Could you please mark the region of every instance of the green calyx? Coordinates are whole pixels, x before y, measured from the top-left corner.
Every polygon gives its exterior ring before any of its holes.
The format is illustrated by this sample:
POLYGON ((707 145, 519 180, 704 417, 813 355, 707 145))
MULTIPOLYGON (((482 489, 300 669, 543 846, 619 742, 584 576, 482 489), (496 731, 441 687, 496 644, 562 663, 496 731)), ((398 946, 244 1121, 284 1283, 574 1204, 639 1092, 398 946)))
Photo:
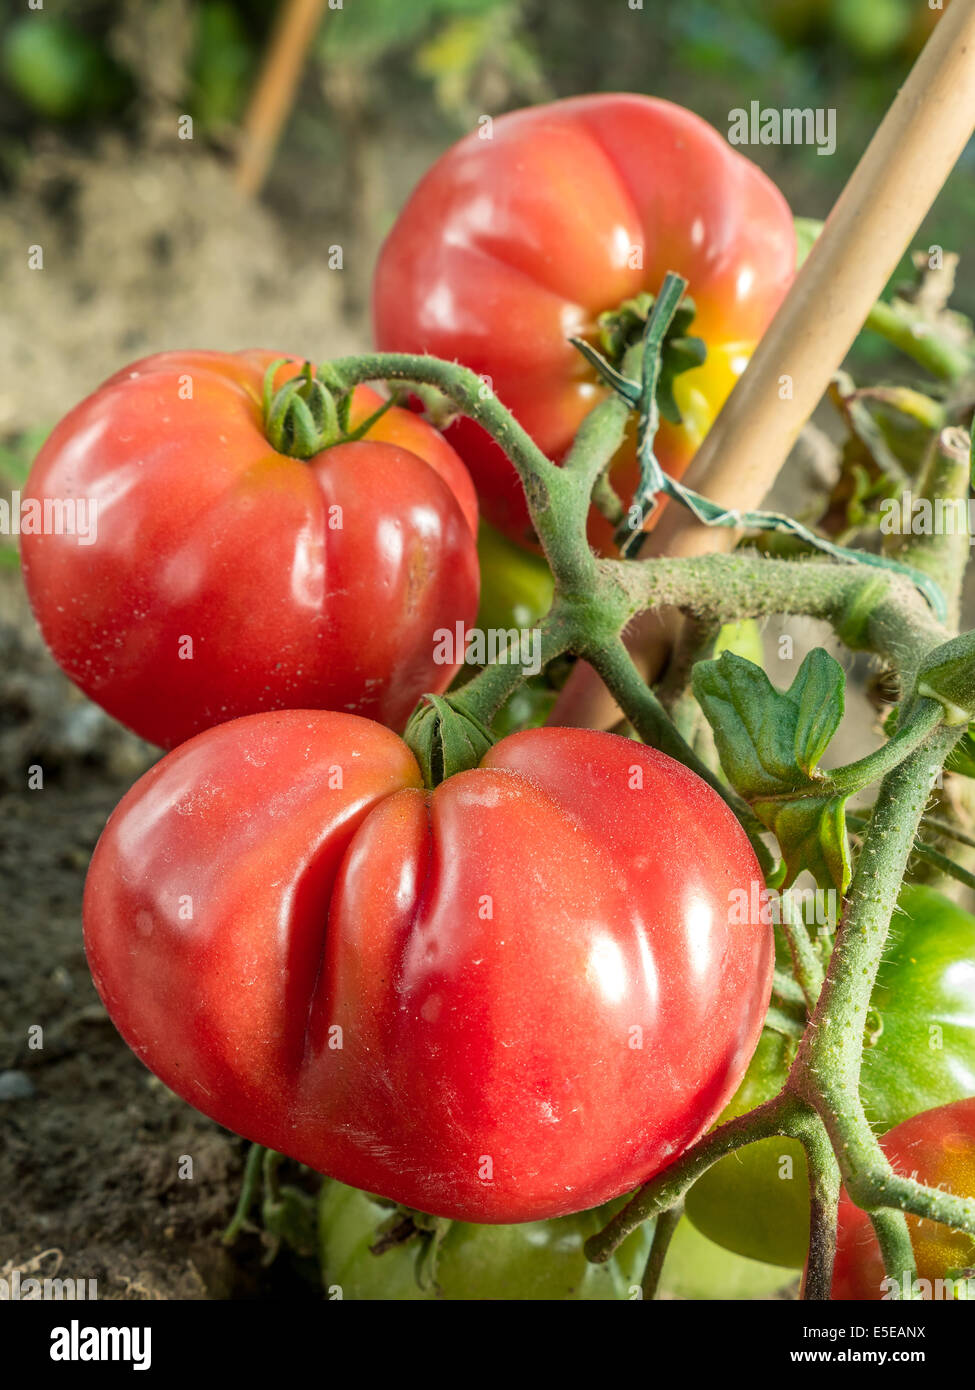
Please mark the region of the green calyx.
POLYGON ((918 673, 916 690, 919 695, 939 701, 944 710, 944 722, 951 726, 968 724, 975 720, 975 631, 969 631, 936 648, 923 663, 918 673))
POLYGON ((376 1237, 369 1247, 371 1254, 378 1257, 390 1250, 406 1244, 416 1245, 415 1276, 418 1287, 425 1293, 440 1293, 437 1278, 440 1252, 443 1242, 453 1223, 449 1218, 435 1217, 398 1205, 377 1230, 376 1237))
MULTIPOLYGON (((679 424, 682 418, 673 393, 674 379, 682 373, 702 364, 706 357, 706 347, 702 339, 688 334, 696 312, 693 300, 685 297, 674 313, 660 348, 661 360, 659 376, 656 385, 657 404, 663 417, 672 423, 679 424)), ((619 369, 629 348, 641 341, 656 300, 652 293, 643 292, 598 316, 599 344, 608 361, 619 369)))
POLYGON ((349 427, 353 392, 326 363, 317 371, 306 361, 301 372, 275 391, 274 380, 279 368, 292 359, 282 358, 272 363, 265 372, 263 383, 263 404, 264 428, 267 439, 278 452, 302 460, 310 459, 331 446, 360 440, 397 401, 394 395, 353 429, 349 427))
POLYGON ((427 787, 433 788, 450 776, 476 767, 496 740, 488 728, 462 705, 458 697, 426 694, 410 717, 403 738, 417 759, 427 787))
POLYGON ((264 426, 266 438, 277 451, 302 460, 310 459, 327 447, 340 441, 344 433, 335 396, 315 372, 310 362, 305 362, 302 372, 290 379, 275 391, 273 385, 277 370, 289 359, 279 359, 270 365, 265 374, 263 386, 264 426))

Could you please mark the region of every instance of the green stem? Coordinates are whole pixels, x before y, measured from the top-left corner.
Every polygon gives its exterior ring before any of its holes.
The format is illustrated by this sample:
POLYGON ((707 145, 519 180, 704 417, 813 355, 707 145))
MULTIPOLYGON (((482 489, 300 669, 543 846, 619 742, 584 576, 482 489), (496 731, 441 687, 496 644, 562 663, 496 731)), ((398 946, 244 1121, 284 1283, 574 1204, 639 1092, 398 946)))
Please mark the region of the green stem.
POLYGON ((793 972, 807 1008, 811 1012, 815 1007, 823 985, 824 969, 802 920, 797 921, 785 915, 780 925, 787 942, 793 963, 793 972))
POLYGON ((584 504, 579 504, 580 482, 550 461, 479 375, 462 366, 429 356, 398 353, 370 353, 331 361, 323 366, 319 375, 332 390, 347 391, 364 382, 382 380, 416 382, 437 388, 465 415, 480 425, 504 451, 522 482, 531 519, 557 581, 567 593, 592 594, 595 562, 582 530, 566 523, 566 516, 576 510, 588 511, 589 489, 585 492, 584 504))
POLYGON ((367 353, 360 355, 332 360, 323 367, 321 374, 326 384, 348 390, 359 384, 376 380, 414 381, 435 387, 451 400, 463 413, 481 425, 504 450, 527 487, 530 481, 544 482, 559 471, 492 392, 484 380, 466 367, 429 356, 398 353, 367 353))
POLYGON ((892 1172, 885 1160, 871 1175, 869 1183, 861 1182, 858 1189, 858 1204, 872 1208, 897 1208, 904 1212, 975 1235, 975 1198, 960 1197, 938 1188, 929 1187, 914 1180, 892 1172))
POLYGON ((972 370, 972 359, 966 351, 949 340, 929 331, 917 331, 928 327, 919 317, 903 311, 899 312, 887 301, 877 301, 866 318, 864 328, 877 333, 938 378, 948 381, 959 380, 972 370))
MULTIPOLYGON (((975 889, 975 875, 932 846, 922 842, 918 842, 913 846, 912 855, 924 860, 934 866, 966 887, 975 889)), ((858 831, 866 829, 870 823, 868 819, 847 813, 847 824, 853 829, 858 831)), ((922 817, 921 824, 925 824, 927 819, 922 817)))
MULTIPOLYGON (((863 1036, 875 980, 887 938, 891 917, 931 785, 932 777, 960 736, 959 730, 941 728, 883 779, 862 846, 819 1001, 798 1052, 786 1086, 818 1110, 829 1133, 850 1197, 868 1211, 895 1206, 975 1232, 975 1201, 961 1199, 894 1174, 867 1121, 859 1091, 863 1036)), ((896 1279, 898 1270, 887 1270, 896 1279)))
POLYGON ((956 511, 947 513, 953 519, 957 517, 961 524, 937 526, 928 534, 891 537, 897 543, 886 548, 898 559, 925 573, 938 582, 945 596, 948 612, 948 623, 954 628, 958 626, 962 581, 972 540, 968 533, 968 504, 970 485, 970 451, 963 431, 948 429, 934 438, 913 491, 915 497, 929 500, 934 507, 955 503, 956 511))
POLYGON ((907 1275, 907 1286, 911 1287, 916 1276, 916 1263, 904 1213, 898 1210, 884 1209, 870 1213, 870 1220, 880 1248, 886 1275, 896 1283, 896 1289, 891 1292, 892 1298, 900 1298, 905 1284, 904 1276, 907 1275))
POLYGON ((737 1117, 719 1126, 686 1151, 673 1163, 642 1186, 604 1229, 588 1240, 585 1249, 587 1258, 594 1263, 604 1263, 627 1237, 645 1221, 671 1209, 697 1180, 724 1156, 756 1140, 790 1133, 794 1117, 805 1105, 794 1096, 781 1095, 742 1116, 737 1117))
POLYGON ((828 1099, 842 1114, 834 1122, 837 1135, 859 1145, 858 1121, 862 1113, 857 1092, 861 1058, 861 1044, 874 981, 885 945, 892 912, 931 785, 933 769, 940 754, 942 760, 959 735, 941 730, 889 773, 882 783, 858 860, 831 956, 829 972, 814 1015, 815 1027, 808 1031, 793 1074, 803 1079, 806 1097, 814 1106, 828 1099), (851 1092, 857 1101, 851 1108, 851 1092))
POLYGON ((804 1007, 807 1002, 805 993, 797 980, 782 971, 775 970, 773 981, 773 996, 785 1003, 796 1004, 804 1007))
POLYGON ((827 796, 834 792, 845 795, 851 795, 879 780, 901 762, 923 742, 941 721, 944 708, 935 700, 922 699, 913 706, 907 722, 898 729, 895 735, 879 748, 858 761, 830 771, 821 786, 820 795, 827 796))
POLYGON ((621 500, 607 475, 603 473, 598 476, 593 486, 591 495, 593 504, 604 518, 615 528, 623 518, 625 509, 621 500))
MULTIPOLYGON (((483 668, 469 681, 452 692, 456 699, 482 722, 488 726, 511 694, 526 678, 520 664, 518 646, 510 641, 499 655, 497 662, 483 668), (514 659, 509 662, 506 657, 510 653, 514 659)), ((541 641, 540 663, 542 667, 575 646, 576 633, 574 614, 556 601, 540 625, 541 641)))
POLYGON ((258 1188, 261 1179, 262 1165, 265 1153, 270 1152, 261 1145, 253 1143, 250 1148, 245 1166, 244 1175, 234 1214, 222 1237, 222 1242, 226 1245, 231 1245, 237 1239, 256 1200, 258 1188))
POLYGON ((624 562, 605 560, 598 562, 598 573, 617 589, 626 620, 646 609, 670 606, 699 619, 726 622, 786 614, 801 615, 828 621, 850 649, 874 652, 910 680, 923 657, 949 635, 934 622, 929 609, 910 582, 900 575, 815 560, 784 560, 741 552, 730 555, 707 555, 688 558, 661 558, 624 562))
POLYGON ((776 1032, 788 1037, 801 1038, 804 1032, 804 1024, 787 1012, 774 1006, 769 1007, 766 1013, 765 1026, 776 1032))
POLYGON ((656 1297, 667 1253, 673 1236, 683 1213, 683 1203, 678 1203, 667 1211, 662 1213, 656 1220, 652 1242, 642 1281, 642 1295, 644 1300, 653 1301, 656 1297))
POLYGON ((939 818, 925 815, 921 819, 921 826, 967 847, 975 848, 975 837, 969 835, 950 823, 939 818))
POLYGON ((840 1191, 840 1170, 826 1130, 818 1115, 801 1111, 796 1114, 792 1128, 794 1134, 803 1144, 807 1159, 810 1193, 810 1241, 801 1297, 808 1301, 826 1301, 830 1299, 836 1246, 838 1206, 840 1191))

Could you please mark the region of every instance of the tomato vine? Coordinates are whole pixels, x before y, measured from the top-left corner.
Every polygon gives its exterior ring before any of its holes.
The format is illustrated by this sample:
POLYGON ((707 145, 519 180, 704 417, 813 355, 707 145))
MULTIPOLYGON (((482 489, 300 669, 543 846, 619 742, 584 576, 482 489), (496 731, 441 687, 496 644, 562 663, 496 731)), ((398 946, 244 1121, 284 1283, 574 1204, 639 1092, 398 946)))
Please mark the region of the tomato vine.
MULTIPOLYGON (((909 1212, 975 1234, 975 1203, 895 1173, 868 1124, 858 1092, 863 1037, 874 982, 885 946, 893 909, 935 777, 975 712, 975 632, 953 640, 947 621, 956 614, 964 555, 949 537, 914 538, 902 564, 829 546, 834 559, 782 558, 745 552, 672 559, 609 559, 596 557, 586 540, 586 520, 593 498, 613 511, 605 474, 635 408, 648 426, 649 399, 617 391, 588 415, 560 468, 550 461, 481 379, 463 366, 427 356, 374 352, 331 362, 320 374, 327 387, 342 396, 360 383, 380 379, 437 389, 453 408, 481 425, 504 450, 521 479, 534 529, 555 577, 554 603, 541 625, 543 662, 567 652, 591 662, 640 738, 684 762, 717 788, 739 816, 768 869, 771 861, 760 834, 771 827, 695 754, 635 665, 620 634, 637 613, 672 606, 704 626, 785 613, 826 620, 848 648, 878 656, 897 673, 904 696, 896 727, 883 747, 857 762, 818 776, 817 795, 842 799, 878 780, 876 803, 862 830, 862 843, 826 971, 803 925, 785 924, 798 992, 809 1012, 793 1067, 779 1096, 713 1130, 645 1185, 586 1247, 590 1259, 604 1262, 641 1223, 658 1216, 644 1290, 652 1297, 683 1196, 698 1177, 726 1154, 765 1136, 788 1135, 801 1141, 808 1160, 812 1219, 804 1298, 825 1300, 830 1294, 840 1185, 869 1214, 891 1279, 908 1288, 916 1267, 904 1214, 909 1212), (933 606, 923 575, 936 575, 944 600, 933 606)), ((518 663, 501 661, 484 669, 452 697, 441 716, 487 724, 523 677, 518 663)), ((958 466, 958 432, 940 441, 932 486, 968 491, 968 467, 958 466)), ((619 374, 624 380, 639 373, 644 343, 630 348, 619 374)), ((937 362, 943 376, 962 370, 959 355, 937 362)), ((887 315, 874 324, 890 336, 900 329, 887 315)), ((648 353, 659 355, 663 332, 645 341, 648 353)), ((656 372, 643 370, 643 381, 656 385, 656 372)), ((793 982, 778 987, 797 1001, 793 982)), ((444 773, 463 769, 464 755, 444 773)))

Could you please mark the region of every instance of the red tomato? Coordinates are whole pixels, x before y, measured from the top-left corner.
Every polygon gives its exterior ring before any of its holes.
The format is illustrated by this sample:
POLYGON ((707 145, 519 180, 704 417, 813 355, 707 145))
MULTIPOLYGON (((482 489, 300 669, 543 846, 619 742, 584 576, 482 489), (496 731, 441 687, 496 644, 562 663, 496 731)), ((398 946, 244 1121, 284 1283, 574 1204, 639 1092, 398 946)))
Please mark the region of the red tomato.
MULTIPOLYGON (((699 117, 669 102, 635 95, 609 94, 576 98, 509 114, 452 146, 420 181, 382 250, 374 284, 374 322, 378 347, 455 358, 490 379, 495 392, 552 459, 561 459, 585 415, 604 395, 591 369, 567 340, 571 334, 598 341, 597 317, 643 291, 657 293, 668 269, 686 276, 698 313, 690 332, 705 339, 709 354, 703 366, 679 376, 675 384, 683 425, 662 424, 655 449, 664 469, 679 477, 725 399, 791 283, 795 265, 795 236, 790 210, 772 182, 699 117)), ((480 428, 465 418, 447 432, 473 474, 486 518, 514 538, 524 540, 529 523, 522 491, 508 459, 480 428)), ((628 498, 637 477, 632 442, 622 450, 613 479, 628 498)), ((610 531, 600 518, 593 535, 606 544, 610 531)))
MULTIPOLYGON (((975 1197, 975 1097, 922 1112, 892 1129, 880 1141, 895 1171, 963 1197, 975 1197)), ((851 1202, 844 1192, 840 1205, 836 1262, 831 1297, 838 1300, 879 1300, 890 1295, 880 1250, 867 1214, 851 1202)), ((949 1271, 975 1269, 975 1237, 937 1223, 908 1215, 907 1220, 916 1259, 918 1279, 926 1282, 919 1290, 925 1299, 955 1296, 936 1281, 945 1279, 949 1271)))
POLYGON ((547 728, 518 733, 494 745, 478 767, 425 792, 412 754, 394 734, 374 723, 338 713, 291 711, 252 716, 203 733, 164 758, 122 799, 95 850, 84 903, 86 947, 97 988, 124 1038, 167 1085, 223 1125, 352 1185, 432 1213, 480 1223, 515 1223, 572 1213, 620 1195, 664 1165, 708 1128, 739 1083, 759 1035, 770 994, 773 945, 769 926, 729 924, 729 896, 760 874, 751 847, 733 814, 698 776, 651 748, 594 731, 547 728))
MULTIPOLYGON (((260 387, 272 353, 178 352, 148 358, 114 376, 62 420, 38 455, 25 495, 38 501, 88 499, 97 505, 95 543, 83 544, 71 534, 25 534, 22 539, 24 574, 34 612, 56 660, 82 689, 118 719, 154 743, 170 746, 209 726, 259 709, 300 706, 348 709, 401 727, 421 693, 444 690, 457 668, 434 663, 434 630, 473 620, 477 608, 476 497, 463 464, 442 437, 411 412, 393 407, 360 442, 335 445, 305 463, 275 451, 264 435, 260 387)), ((382 404, 375 392, 360 386, 353 399, 353 426, 382 404)), ((279 384, 299 368, 282 368, 279 384)))

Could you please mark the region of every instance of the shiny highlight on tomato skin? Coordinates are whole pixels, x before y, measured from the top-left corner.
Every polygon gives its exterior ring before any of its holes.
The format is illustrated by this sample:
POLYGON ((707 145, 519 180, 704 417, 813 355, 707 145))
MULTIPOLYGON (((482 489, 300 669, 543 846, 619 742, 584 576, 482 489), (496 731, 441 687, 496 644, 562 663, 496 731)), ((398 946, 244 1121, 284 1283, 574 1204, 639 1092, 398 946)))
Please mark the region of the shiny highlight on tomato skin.
POLYGON ((658 752, 614 735, 555 728, 528 730, 495 744, 479 766, 426 791, 410 751, 391 731, 352 716, 308 710, 245 717, 202 734, 167 756, 130 791, 109 822, 94 855, 84 898, 86 950, 98 990, 126 1041, 166 1084, 220 1123, 345 1182, 435 1214, 488 1224, 544 1219, 595 1206, 635 1187, 704 1133, 738 1085, 758 1038, 770 994, 773 948, 768 924, 734 922, 728 903, 761 872, 740 825, 718 796, 694 774, 658 752))

